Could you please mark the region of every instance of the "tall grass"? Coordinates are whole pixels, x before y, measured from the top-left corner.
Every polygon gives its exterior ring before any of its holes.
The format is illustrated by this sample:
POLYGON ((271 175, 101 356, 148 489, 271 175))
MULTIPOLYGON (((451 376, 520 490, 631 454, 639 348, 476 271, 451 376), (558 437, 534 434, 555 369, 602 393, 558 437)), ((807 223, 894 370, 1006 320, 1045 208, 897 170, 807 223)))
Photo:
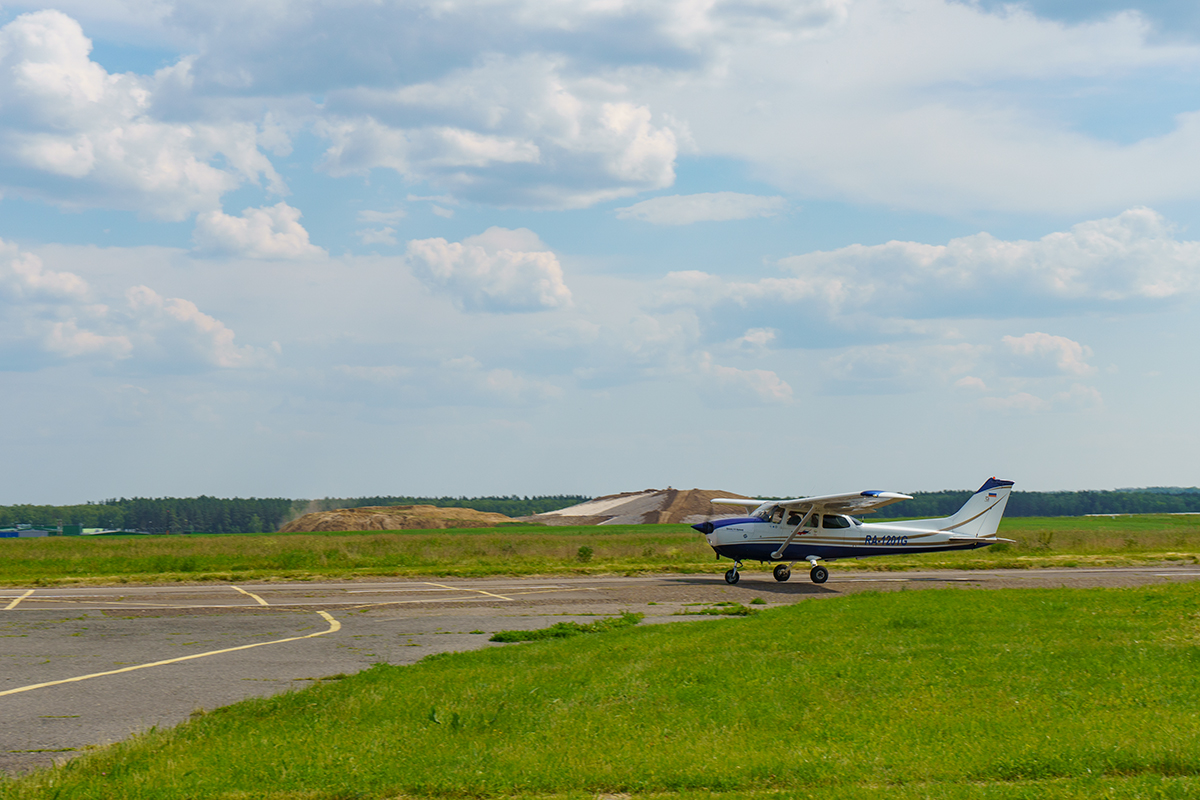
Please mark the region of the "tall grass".
POLYGON ((0 798, 195 798, 590 797, 607 793, 798 797, 1191 797, 1200 792, 1200 585, 1109 590, 932 591, 858 594, 830 602, 784 607, 750 617, 616 630, 604 634, 432 657, 411 667, 380 666, 339 682, 219 709, 175 729, 154 732, 0 788, 0 798))
MULTIPOLYGON (((702 536, 683 524, 573 527, 517 526, 485 529, 344 533, 209 535, 98 538, 76 537, 0 540, 0 584, 17 585, 123 581, 144 582, 287 579, 383 575, 404 576, 468 576, 722 571, 702 536)), ((1098 518, 1016 518, 1003 521, 1000 533, 1018 543, 959 553, 898 556, 837 563, 837 569, 875 569, 1023 567, 1090 564, 1132 564, 1169 561, 1194 563, 1200 550, 1200 516, 1163 516, 1098 518)))

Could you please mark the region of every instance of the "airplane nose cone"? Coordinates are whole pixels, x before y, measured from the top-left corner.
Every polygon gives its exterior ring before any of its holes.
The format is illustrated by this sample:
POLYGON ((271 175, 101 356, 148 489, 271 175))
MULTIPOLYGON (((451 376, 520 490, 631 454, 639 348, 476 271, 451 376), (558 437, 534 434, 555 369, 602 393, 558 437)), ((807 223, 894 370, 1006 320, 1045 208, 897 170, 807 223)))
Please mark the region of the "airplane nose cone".
POLYGON ((704 534, 709 534, 713 532, 714 528, 713 524, 707 521, 702 523, 691 525, 692 528, 704 534))

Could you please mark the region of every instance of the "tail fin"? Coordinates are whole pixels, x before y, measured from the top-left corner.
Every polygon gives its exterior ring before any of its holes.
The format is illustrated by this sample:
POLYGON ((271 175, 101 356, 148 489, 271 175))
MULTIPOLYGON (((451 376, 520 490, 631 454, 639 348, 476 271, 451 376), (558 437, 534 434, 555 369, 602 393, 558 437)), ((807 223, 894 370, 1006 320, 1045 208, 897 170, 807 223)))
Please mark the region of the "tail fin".
POLYGON ((965 536, 984 538, 994 537, 1005 509, 1014 482, 993 478, 984 483, 955 514, 950 517, 914 520, 892 523, 873 523, 877 525, 892 526, 900 526, 932 531, 944 531, 965 536))
POLYGON ((976 493, 970 497, 958 512, 942 521, 941 530, 977 537, 993 537, 996 533, 1007 504, 1013 482, 993 478, 987 480, 976 493))

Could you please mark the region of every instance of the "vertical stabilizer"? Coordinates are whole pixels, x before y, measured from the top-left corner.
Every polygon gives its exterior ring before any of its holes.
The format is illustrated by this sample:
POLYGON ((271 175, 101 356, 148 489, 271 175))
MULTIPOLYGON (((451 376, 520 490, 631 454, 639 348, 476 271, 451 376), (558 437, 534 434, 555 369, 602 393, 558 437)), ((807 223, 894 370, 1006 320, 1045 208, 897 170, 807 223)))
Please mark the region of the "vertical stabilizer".
POLYGON ((980 489, 952 516, 941 520, 942 524, 938 526, 941 530, 977 537, 993 537, 996 533, 1007 503, 1013 482, 994 478, 987 480, 980 489))

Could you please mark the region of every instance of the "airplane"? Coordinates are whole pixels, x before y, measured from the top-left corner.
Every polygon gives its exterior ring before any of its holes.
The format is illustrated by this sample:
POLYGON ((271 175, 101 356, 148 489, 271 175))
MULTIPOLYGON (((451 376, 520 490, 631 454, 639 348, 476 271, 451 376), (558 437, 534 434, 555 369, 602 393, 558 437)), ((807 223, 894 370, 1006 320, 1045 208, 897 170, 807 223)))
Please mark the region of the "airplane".
POLYGON ((885 506, 913 498, 901 493, 874 491, 779 500, 713 498, 712 504, 756 507, 748 517, 722 518, 691 525, 704 536, 719 557, 734 559, 734 566, 724 574, 727 584, 737 584, 743 560, 756 560, 762 563, 781 562, 774 567, 774 580, 782 582, 789 580, 792 566, 801 560, 811 563, 810 579, 818 585, 826 582, 830 573, 819 561, 887 555, 973 549, 1011 540, 995 536, 1014 482, 991 478, 951 517, 870 523, 865 523, 850 515, 872 513, 885 506))

